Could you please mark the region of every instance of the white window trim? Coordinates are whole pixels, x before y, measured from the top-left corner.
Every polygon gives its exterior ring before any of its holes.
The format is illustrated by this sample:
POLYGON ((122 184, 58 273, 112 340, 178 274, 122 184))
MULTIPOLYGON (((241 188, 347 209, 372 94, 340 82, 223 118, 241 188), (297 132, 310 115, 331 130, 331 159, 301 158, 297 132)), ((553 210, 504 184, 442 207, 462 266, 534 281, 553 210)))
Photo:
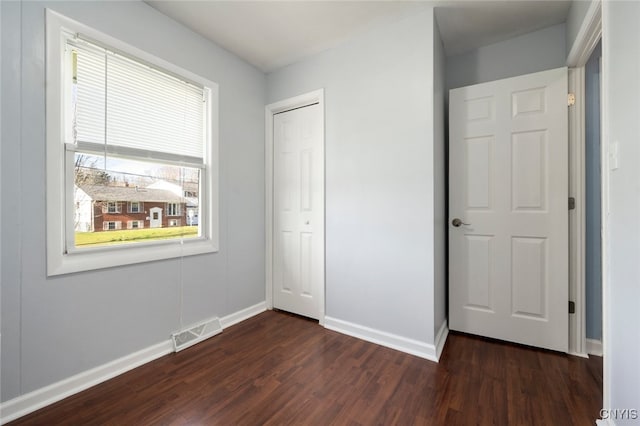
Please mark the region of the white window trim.
POLYGON ((103 231, 120 230, 122 229, 122 225, 121 221, 104 221, 103 224, 103 231), (109 225, 110 224, 112 223, 114 224, 114 228, 112 230, 109 225))
POLYGON ((144 221, 142 220, 131 220, 127 221, 127 229, 144 229, 144 221), (137 226, 135 228, 133 225, 135 222, 137 226))
POLYGON ((103 210, 103 213, 110 214, 120 214, 121 212, 121 203, 116 201, 117 202, 106 202, 106 205, 103 210), (110 211, 110 209, 111 205, 115 205, 115 211, 110 211))
POLYGON ((137 213, 142 213, 144 209, 143 204, 143 202, 135 201, 131 201, 133 202, 128 202, 128 213, 139 214, 137 213), (136 204, 137 206, 137 210, 135 211, 133 211, 133 204, 136 204))
POLYGON ((219 90, 217 84, 89 27, 46 9, 46 141, 47 145, 46 168, 47 183, 46 190, 47 236, 47 275, 51 276, 192 255, 215 252, 219 250, 218 196, 219 192, 218 133, 218 106, 219 90), (63 57, 66 34, 78 33, 166 70, 198 83, 209 89, 208 110, 206 114, 206 122, 208 145, 203 158, 208 171, 201 183, 201 204, 207 207, 207 217, 200 223, 201 237, 187 240, 165 240, 132 245, 110 246, 73 250, 66 247, 67 233, 73 233, 75 229, 66 222, 73 222, 66 216, 66 210, 73 207, 73 191, 66 190, 65 185, 73 187, 72 168, 65 169, 65 155, 72 156, 74 152, 65 153, 63 142, 65 137, 64 114, 64 93, 62 89, 63 57))
POLYGON ((178 217, 182 216, 182 207, 181 203, 177 202, 169 202, 167 203, 166 204, 166 216, 171 217, 178 217), (173 206, 176 206, 175 211, 174 213, 173 211, 173 206))

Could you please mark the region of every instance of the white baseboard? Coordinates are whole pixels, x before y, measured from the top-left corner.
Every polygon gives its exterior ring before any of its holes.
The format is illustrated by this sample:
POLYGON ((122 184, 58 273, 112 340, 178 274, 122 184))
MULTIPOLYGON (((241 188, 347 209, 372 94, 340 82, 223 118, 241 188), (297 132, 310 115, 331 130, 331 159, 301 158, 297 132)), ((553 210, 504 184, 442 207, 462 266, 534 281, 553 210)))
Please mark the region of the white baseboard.
POLYGON ((98 384, 170 353, 174 351, 172 340, 162 342, 97 367, 75 375, 63 380, 25 394, 0 404, 0 424, 4 424, 98 384))
MULTIPOLYGON (((171 338, 167 340, 89 370, 80 373, 63 380, 20 396, 0 404, 0 425, 7 423, 77 393, 166 355, 175 351, 171 338)), ((266 303, 263 302, 221 318, 220 321, 224 329, 265 311, 266 303)))
POLYGON ((603 356, 603 352, 602 343, 600 340, 592 339, 586 339, 586 345, 587 353, 590 355, 599 356, 603 356))
POLYGON ((407 338, 393 334, 349 322, 326 316, 325 317, 325 328, 344 334, 410 354, 433 361, 437 362, 438 358, 435 346, 416 340, 407 338))
POLYGON ((447 321, 445 318, 435 338, 436 356, 437 360, 439 361, 449 332, 447 321))
POLYGON ((236 324, 252 317, 266 311, 266 302, 263 301, 257 304, 223 317, 220 319, 223 329, 228 328, 236 324))
POLYGON ((582 353, 571 351, 568 352, 568 356, 569 355, 575 356, 583 358, 589 358, 589 357, 588 353, 582 353))

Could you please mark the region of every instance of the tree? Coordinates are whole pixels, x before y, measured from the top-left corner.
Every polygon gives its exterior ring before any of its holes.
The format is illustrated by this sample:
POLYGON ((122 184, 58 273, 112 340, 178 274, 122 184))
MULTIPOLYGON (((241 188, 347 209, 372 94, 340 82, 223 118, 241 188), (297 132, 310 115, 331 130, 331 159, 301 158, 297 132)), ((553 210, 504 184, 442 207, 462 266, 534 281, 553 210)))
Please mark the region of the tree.
POLYGON ((95 157, 83 154, 76 154, 75 158, 74 177, 74 183, 79 186, 86 185, 108 185, 114 181, 113 177, 105 170, 97 167, 97 163, 98 159, 95 157))
POLYGON ((199 170, 195 168, 184 167, 174 166, 161 166, 156 169, 154 174, 157 178, 180 185, 185 182, 199 182, 199 170))

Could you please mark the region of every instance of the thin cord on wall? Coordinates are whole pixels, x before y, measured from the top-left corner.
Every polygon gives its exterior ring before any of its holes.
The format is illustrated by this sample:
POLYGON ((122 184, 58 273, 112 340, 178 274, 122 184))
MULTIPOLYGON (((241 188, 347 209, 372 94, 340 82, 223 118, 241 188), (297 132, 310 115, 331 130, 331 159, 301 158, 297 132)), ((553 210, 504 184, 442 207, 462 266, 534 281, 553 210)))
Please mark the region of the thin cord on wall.
MULTIPOLYGON (((182 232, 180 238, 180 266, 179 270, 180 276, 180 311, 179 318, 180 326, 179 330, 184 330, 184 228, 182 228, 182 232)), ((180 217, 182 220, 182 205, 183 203, 186 210, 185 187, 185 176, 184 169, 180 166, 178 181, 181 193, 179 197, 180 201, 179 208, 180 217)), ((186 124, 186 114, 183 113, 183 131, 186 124)), ((187 225, 180 222, 179 225, 181 226, 187 225)), ((185 109, 183 105, 183 112, 185 109)), ((185 99, 186 97, 186 91, 185 93, 185 99)), ((186 99, 184 101, 186 104, 186 99)))
POLYGON ((184 326, 183 320, 184 298, 184 264, 183 266, 184 260, 184 255, 183 251, 184 243, 184 239, 185 238, 181 237, 180 244, 181 248, 180 265, 179 271, 180 275, 180 299, 179 318, 180 326, 179 330, 183 330, 184 326))

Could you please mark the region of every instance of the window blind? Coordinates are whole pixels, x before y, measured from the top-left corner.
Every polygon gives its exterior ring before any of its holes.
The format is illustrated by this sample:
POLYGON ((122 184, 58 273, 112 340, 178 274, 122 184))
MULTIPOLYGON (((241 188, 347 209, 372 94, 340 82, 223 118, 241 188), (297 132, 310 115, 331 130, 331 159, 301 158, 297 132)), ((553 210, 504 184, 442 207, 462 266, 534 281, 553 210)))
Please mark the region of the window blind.
POLYGON ((203 158, 205 125, 204 120, 205 103, 204 89, 116 53, 87 42, 75 40, 68 42, 67 49, 71 54, 74 65, 75 105, 74 143, 101 144, 150 152, 158 152, 199 158, 203 158))

